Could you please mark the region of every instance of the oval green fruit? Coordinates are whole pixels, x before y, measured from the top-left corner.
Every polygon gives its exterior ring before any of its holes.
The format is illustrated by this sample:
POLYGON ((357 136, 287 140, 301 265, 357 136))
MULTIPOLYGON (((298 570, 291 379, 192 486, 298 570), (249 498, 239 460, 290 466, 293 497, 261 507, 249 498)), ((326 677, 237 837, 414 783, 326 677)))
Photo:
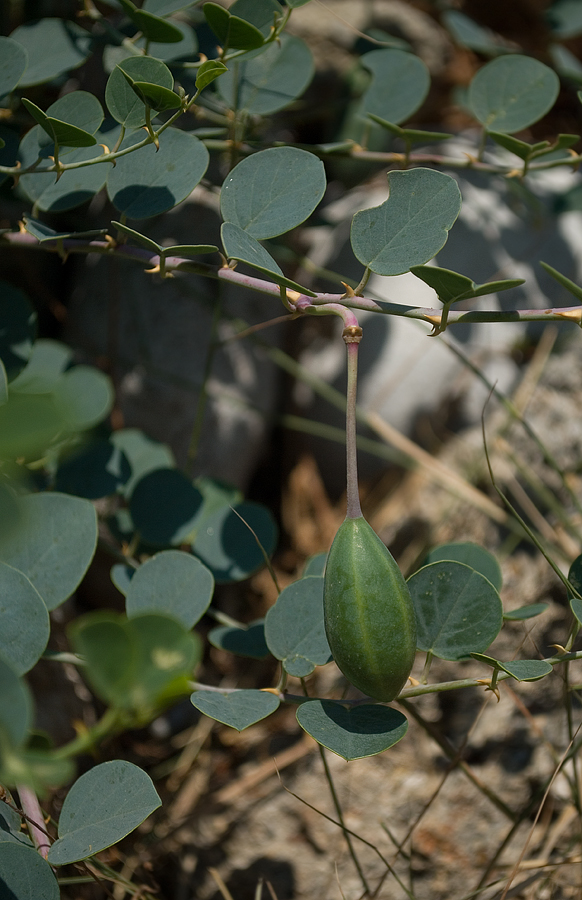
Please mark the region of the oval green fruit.
POLYGON ((416 646, 416 624, 414 610, 409 590, 393 557, 365 519, 361 517, 346 519, 339 528, 330 550, 326 567, 324 594, 324 614, 327 637, 336 664, 353 685, 374 699, 388 701, 396 697, 406 682, 414 661, 416 646))

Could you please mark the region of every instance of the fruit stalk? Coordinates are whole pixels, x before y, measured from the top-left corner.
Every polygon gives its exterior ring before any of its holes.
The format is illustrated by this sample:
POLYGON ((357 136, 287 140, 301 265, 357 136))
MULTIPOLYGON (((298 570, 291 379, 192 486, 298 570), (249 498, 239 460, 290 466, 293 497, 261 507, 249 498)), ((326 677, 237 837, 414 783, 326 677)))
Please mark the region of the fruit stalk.
POLYGON ((346 450, 347 472, 347 518, 359 518, 362 514, 359 497, 357 462, 356 426, 357 373, 359 344, 362 337, 362 328, 358 325, 345 326, 342 334, 347 350, 347 383, 346 406, 346 450))

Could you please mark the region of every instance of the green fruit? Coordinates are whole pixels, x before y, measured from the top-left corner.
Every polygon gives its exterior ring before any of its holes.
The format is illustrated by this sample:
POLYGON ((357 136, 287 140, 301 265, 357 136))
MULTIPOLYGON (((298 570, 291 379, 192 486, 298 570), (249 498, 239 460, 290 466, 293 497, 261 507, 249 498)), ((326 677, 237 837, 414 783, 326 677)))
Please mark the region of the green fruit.
POLYGON ((409 590, 393 557, 365 519, 361 517, 346 519, 339 528, 330 550, 326 567, 324 594, 324 614, 327 637, 336 664, 351 683, 366 694, 378 700, 389 701, 396 697, 406 682, 414 661, 416 646, 416 626, 414 610, 409 590))

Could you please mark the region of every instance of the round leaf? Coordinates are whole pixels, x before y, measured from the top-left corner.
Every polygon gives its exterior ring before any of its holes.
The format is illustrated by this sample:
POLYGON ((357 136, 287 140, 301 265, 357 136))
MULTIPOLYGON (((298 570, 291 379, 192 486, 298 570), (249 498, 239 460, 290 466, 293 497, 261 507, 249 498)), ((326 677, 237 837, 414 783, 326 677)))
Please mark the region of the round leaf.
MULTIPOLYGON (((170 209, 186 198, 201 180, 208 166, 209 154, 204 144, 192 134, 169 127, 160 138, 160 148, 157 153, 153 143, 118 159, 115 167, 110 171, 107 181, 108 194, 116 208, 130 219, 142 219, 157 215, 170 209)), ((142 135, 131 134, 123 143, 122 147, 130 146, 142 140, 142 135)))
POLYGON ((35 342, 25 368, 13 382, 10 389, 17 392, 42 394, 52 392, 60 380, 62 374, 72 358, 72 350, 64 344, 48 339, 40 339, 35 342))
POLYGON ((278 708, 280 701, 278 697, 272 693, 259 690, 243 690, 224 693, 216 691, 205 691, 201 690, 193 693, 190 698, 193 705, 201 712, 207 716, 241 731, 271 714, 278 708))
POLYGON ((224 181, 221 191, 221 212, 225 221, 236 224, 251 236, 259 240, 270 238, 286 232, 298 226, 310 216, 323 196, 326 186, 325 170, 322 161, 306 151, 290 147, 279 147, 261 151, 242 160, 230 173, 224 181))
POLYGON ((67 794, 59 818, 59 839, 51 846, 47 861, 52 865, 62 865, 88 858, 119 841, 133 830, 161 805, 161 801, 149 776, 138 766, 123 760, 113 760, 96 766, 77 780, 67 794))
POLYGON ((405 716, 399 711, 389 707, 378 705, 362 705, 349 710, 339 703, 328 700, 314 700, 300 704, 296 715, 299 725, 320 744, 348 761, 375 755, 389 748, 404 737, 408 726, 405 716))
POLYGON ((391 123, 398 124, 409 118, 424 102, 430 87, 430 76, 427 67, 420 58, 411 53, 396 49, 378 49, 364 54, 361 58, 361 62, 373 75, 372 83, 364 95, 362 102, 362 112, 376 115, 391 123))
POLYGON ((70 92, 57 100, 46 110, 46 115, 51 118, 57 119, 74 126, 90 134, 95 134, 102 124, 104 115, 100 102, 94 95, 88 92, 79 90, 70 92))
POLYGON ((265 621, 265 637, 268 647, 275 657, 281 660, 284 668, 291 676, 304 677, 310 674, 317 665, 323 665, 330 661, 331 653, 325 631, 323 608, 324 578, 310 576, 299 580, 285 588, 279 596, 274 606, 269 609, 265 621))
POLYGON ((270 652, 265 640, 264 620, 260 619, 250 623, 246 628, 230 626, 220 626, 212 629, 208 635, 209 642, 216 648, 225 650, 240 656, 258 659, 263 659, 269 656, 270 652))
POLYGON ((139 128, 145 124, 146 118, 145 106, 142 100, 131 87, 131 81, 139 81, 158 85, 171 91, 174 84, 174 79, 169 69, 160 61, 150 57, 130 56, 117 65, 111 73, 106 86, 105 99, 109 111, 115 120, 129 129, 139 128))
POLYGON ((0 849, 0 895, 7 900, 58 900, 61 896, 59 887, 50 865, 45 861, 35 849, 16 842, 2 842, 0 849))
POLYGON ((124 453, 109 440, 102 440, 91 445, 80 453, 66 459, 60 464, 56 475, 55 486, 58 491, 93 500, 112 495, 125 485, 131 474, 131 467, 124 453))
POLYGON ((475 116, 487 130, 511 134, 523 130, 541 119, 552 107, 558 96, 560 84, 557 74, 546 65, 535 59, 517 54, 498 57, 481 68, 472 80, 469 90, 469 104, 475 116))
POLYGON ((431 652, 438 657, 450 660, 457 660, 468 656, 472 651, 481 652, 487 649, 500 631, 502 623, 502 604, 498 593, 490 582, 482 575, 462 563, 444 561, 426 566, 413 575, 407 582, 412 598, 417 619, 418 649, 431 652))
POLYGON ((64 73, 80 66, 88 58, 91 47, 91 35, 75 23, 64 19, 54 18, 45 18, 19 26, 13 31, 10 37, 24 48, 28 56, 28 67, 19 82, 19 88, 24 88, 49 81, 64 73))
POLYGON ((274 520, 268 509, 262 505, 250 502, 242 502, 232 508, 224 507, 205 520, 193 543, 193 550, 213 573, 217 583, 243 580, 265 564, 263 550, 269 557, 276 546, 277 536, 277 528, 274 520), (257 537, 263 549, 257 544, 257 537))
POLYGON ((41 596, 49 610, 54 609, 71 595, 82 579, 93 557, 97 541, 97 517, 93 505, 86 500, 58 493, 52 492, 25 496, 20 500, 23 518, 23 528, 0 544, 0 560, 21 571, 28 577, 41 596))
POLYGON ((0 39, 0 98, 12 92, 22 77, 28 65, 28 55, 24 47, 13 39, 1 36, 0 39))
POLYGON ((499 564, 494 556, 484 548, 472 542, 453 542, 436 547, 428 554, 425 564, 446 560, 450 560, 463 563, 481 574, 490 581, 496 590, 500 592, 502 585, 502 574, 499 564))
POLYGON ((202 505, 202 495, 181 472, 175 469, 159 469, 145 475, 136 485, 130 500, 130 511, 135 526, 144 541, 154 545, 182 544, 193 529, 202 505))
MULTIPOLYGON (((46 648, 50 632, 50 626, 47 608, 38 592, 28 578, 19 570, 1 561, 0 566, 0 620, 2 624, 0 631, 0 653, 18 675, 22 675, 34 666, 46 648)), ((4 550, 4 543, 0 549, 4 550)))
POLYGON ((2 328, 0 332, 0 358, 4 365, 9 380, 13 379, 25 366, 31 353, 33 343, 36 333, 36 313, 27 297, 22 291, 6 282, 0 280, 0 289, 2 296, 2 328))
POLYGON ((155 441, 151 439, 138 429, 122 429, 113 433, 110 438, 110 442, 121 451, 129 461, 131 469, 131 475, 125 486, 125 495, 130 496, 135 485, 141 478, 150 472, 162 468, 171 468, 176 464, 171 450, 167 445, 155 441))
POLYGON ((255 115, 268 115, 286 107, 303 93, 313 78, 315 67, 311 52, 304 42, 297 37, 282 33, 280 42, 274 42, 265 49, 256 54, 248 54, 218 80, 218 92, 226 104, 232 109, 242 108, 255 115))
POLYGON ((214 587, 214 579, 211 573, 198 559, 183 551, 169 550, 160 553, 152 557, 139 567, 129 583, 126 595, 126 610, 129 618, 146 613, 160 613, 176 619, 187 629, 191 628, 202 618, 210 603, 214 587))
MULTIPOLYGON (((6 730, 12 744, 17 747, 23 743, 32 724, 33 712, 32 698, 26 682, 19 677, 13 666, 9 665, 4 659, 0 658, 0 727, 6 730)), ((4 810, 0 805, 0 816, 4 810)))
POLYGON ((398 275, 408 271, 412 265, 424 264, 438 253, 447 240, 448 232, 458 216, 461 206, 461 195, 455 180, 446 174, 423 168, 388 173, 390 196, 384 203, 377 207, 360 211, 353 218, 351 230, 351 244, 357 259, 374 272, 383 275, 398 275))

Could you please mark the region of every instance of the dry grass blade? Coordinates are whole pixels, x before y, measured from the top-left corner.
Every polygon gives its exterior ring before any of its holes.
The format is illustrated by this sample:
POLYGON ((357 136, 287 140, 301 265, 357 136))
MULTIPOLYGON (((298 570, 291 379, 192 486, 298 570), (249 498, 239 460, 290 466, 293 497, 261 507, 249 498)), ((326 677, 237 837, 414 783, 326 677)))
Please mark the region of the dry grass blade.
POLYGON ((224 900, 234 900, 231 894, 219 873, 215 868, 209 867, 208 870, 217 885, 218 889, 224 900))

